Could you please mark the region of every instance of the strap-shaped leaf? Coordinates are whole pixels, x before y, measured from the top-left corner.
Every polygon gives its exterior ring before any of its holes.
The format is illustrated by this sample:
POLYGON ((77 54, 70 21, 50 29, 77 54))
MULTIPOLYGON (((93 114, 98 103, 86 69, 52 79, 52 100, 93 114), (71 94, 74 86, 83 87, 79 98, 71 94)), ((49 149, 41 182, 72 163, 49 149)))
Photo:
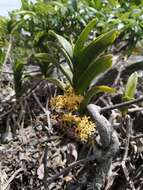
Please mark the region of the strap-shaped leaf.
POLYGON ((4 53, 0 48, 0 68, 4 62, 4 56, 5 58, 4 53))
POLYGON ((70 57, 67 53, 64 48, 62 48, 56 43, 49 41, 48 44, 50 46, 52 46, 56 48, 64 57, 67 62, 68 65, 71 71, 72 73, 73 71, 73 66, 72 61, 70 57))
POLYGON ((90 89, 86 94, 84 98, 84 101, 82 103, 86 106, 90 101, 92 97, 98 93, 103 92, 110 93, 114 93, 116 90, 113 88, 108 86, 102 85, 100 86, 95 86, 90 89))
POLYGON ((44 78, 44 79, 53 84, 59 87, 60 89, 65 90, 66 84, 59 80, 51 77, 46 77, 48 78, 44 78))
POLYGON ((34 11, 24 10, 20 10, 22 11, 17 11, 13 13, 14 16, 21 15, 25 15, 34 16, 35 18, 36 14, 34 11))
POLYGON ((89 67, 82 73, 81 78, 79 75, 79 80, 74 83, 74 85, 75 89, 78 94, 83 94, 86 89, 87 91, 87 89, 94 78, 100 74, 104 72, 111 67, 112 63, 112 55, 105 55, 107 56, 103 56, 99 58, 92 62, 93 63, 89 65, 91 66, 89 67))
POLYGON ((69 69, 67 69, 60 64, 56 62, 53 62, 53 63, 62 73, 66 78, 70 84, 72 86, 73 86, 72 79, 73 78, 72 73, 69 69))
POLYGON ((73 56, 73 50, 72 46, 65 38, 60 35, 56 34, 54 31, 50 30, 49 29, 49 34, 50 34, 55 37, 56 37, 59 42, 61 45, 72 59, 73 56))
POLYGON ((23 90, 22 86, 23 80, 24 64, 22 60, 16 59, 13 65, 14 80, 14 84, 16 96, 16 98, 19 98, 22 94, 23 90))
POLYGON ((53 60, 50 60, 51 56, 50 57, 48 53, 37 53, 33 56, 38 60, 44 62, 49 62, 53 60))
MULTIPOLYGON (((48 67, 48 63, 51 63, 59 69, 69 82, 72 86, 72 76, 73 78, 71 71, 65 68, 60 64, 59 63, 53 56, 48 53, 39 53, 34 55, 35 57, 35 58, 47 63, 47 65, 48 67), (47 59, 47 62, 46 61, 47 59)), ((40 67, 40 64, 39 65, 40 67)))
POLYGON ((90 21, 81 33, 78 38, 75 44, 74 51, 74 57, 78 57, 78 56, 83 48, 84 46, 84 44, 87 39, 89 34, 94 27, 97 21, 98 20, 94 19, 90 21))
POLYGON ((123 98, 124 101, 128 101, 134 98, 135 93, 138 79, 138 75, 137 72, 135 72, 131 74, 127 82, 126 89, 125 90, 125 94, 123 98))
POLYGON ((98 38, 91 42, 88 46, 83 49, 81 53, 78 61, 77 62, 78 65, 74 66, 76 67, 74 75, 74 76, 77 81, 78 76, 82 74, 89 66, 90 68, 90 64, 92 64, 92 61, 100 55, 107 49, 109 45, 112 45, 114 41, 119 34, 120 33, 115 30, 113 30, 111 31, 99 36, 98 38))
MULTIPOLYGON (((127 83, 124 95, 122 98, 123 103, 124 102, 129 101, 133 99, 134 99, 134 97, 136 89, 138 78, 137 72, 135 72, 131 74, 127 82, 127 83)), ((120 112, 121 111, 123 115, 126 115, 128 111, 128 107, 123 107, 125 108, 120 108, 120 112)))
POLYGON ((47 77, 48 71, 50 68, 51 63, 53 59, 51 59, 51 56, 47 53, 38 53, 34 55, 34 56, 38 62, 38 64, 40 68, 41 72, 43 76, 47 77))

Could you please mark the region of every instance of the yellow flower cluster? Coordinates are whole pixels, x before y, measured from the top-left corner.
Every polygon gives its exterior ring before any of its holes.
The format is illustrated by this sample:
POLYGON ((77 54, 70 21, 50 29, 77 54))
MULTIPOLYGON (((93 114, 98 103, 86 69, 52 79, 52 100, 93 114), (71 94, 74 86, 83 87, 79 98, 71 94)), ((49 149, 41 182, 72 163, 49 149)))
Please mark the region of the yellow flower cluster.
POLYGON ((76 95, 73 90, 73 89, 68 87, 65 91, 64 95, 60 95, 53 98, 52 97, 50 104, 51 102, 51 106, 56 108, 63 109, 67 109, 69 111, 74 111, 78 110, 80 104, 83 100, 84 99, 83 96, 79 95, 76 95))
POLYGON ((76 95, 71 87, 68 86, 65 91, 64 95, 55 96, 57 97, 51 99, 50 103, 52 108, 64 109, 69 112, 67 114, 63 114, 62 118, 61 118, 63 125, 67 131, 70 135, 79 139, 82 141, 86 142, 91 135, 95 132, 95 124, 90 121, 89 117, 85 116, 81 117, 73 114, 74 111, 77 111, 80 105, 84 98, 84 97, 80 95, 76 95))
POLYGON ((63 117, 63 122, 69 123, 70 124, 74 124, 76 126, 75 129, 75 136, 79 138, 82 141, 87 141, 88 137, 90 137, 95 131, 95 124, 88 119, 90 118, 86 116, 80 117, 75 115, 71 115, 73 114, 71 113, 67 114, 64 114, 63 117))

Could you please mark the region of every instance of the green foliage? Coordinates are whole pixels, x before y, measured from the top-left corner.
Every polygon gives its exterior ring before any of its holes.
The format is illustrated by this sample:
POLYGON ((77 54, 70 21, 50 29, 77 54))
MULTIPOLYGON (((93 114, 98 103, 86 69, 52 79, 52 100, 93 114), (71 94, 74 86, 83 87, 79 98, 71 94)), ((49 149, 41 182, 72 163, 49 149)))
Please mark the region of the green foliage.
MULTIPOLYGON (((65 37, 69 40, 70 39, 76 40, 78 36, 86 25, 92 18, 96 18, 96 36, 111 30, 114 28, 118 29, 122 29, 122 32, 118 39, 118 43, 115 45, 120 46, 120 41, 124 41, 128 44, 128 48, 126 49, 128 56, 133 51, 137 42, 142 39, 143 33, 143 26, 142 15, 143 11, 142 0, 139 4, 135 1, 131 1, 107 0, 98 1, 90 0, 83 0, 79 1, 75 0, 50 0, 46 1, 40 0, 36 0, 36 3, 33 3, 27 0, 21 0, 22 5, 20 10, 16 10, 10 13, 10 19, 6 21, 8 25, 9 32, 13 30, 13 34, 15 34, 18 42, 17 45, 22 46, 29 48, 43 49, 45 42, 48 38, 47 31, 50 29, 54 30, 57 33, 65 37)), ((0 20, 0 26, 1 24, 1 18, 0 20)))
MULTIPOLYGON (((112 55, 104 55, 104 51, 112 44, 119 34, 120 33, 115 30, 111 31, 104 34, 93 40, 87 44, 88 35, 95 25, 96 20, 92 20, 85 28, 78 38, 75 44, 75 46, 71 45, 66 39, 52 31, 48 32, 52 35, 56 37, 61 46, 61 49, 65 50, 63 55, 64 55, 66 60, 70 60, 71 67, 69 67, 70 72, 70 76, 66 71, 61 68, 60 64, 56 65, 61 71, 67 79, 69 83, 70 83, 76 94, 80 94, 83 95, 87 94, 87 98, 91 98, 91 95, 88 96, 88 90, 90 86, 92 81, 99 75, 104 72, 112 66, 112 55)), ((102 87, 100 90, 103 89, 102 87)), ((60 49, 60 47, 57 48, 60 49)), ((93 95, 93 90, 92 93, 93 95)))
POLYGON ((6 45, 7 39, 8 30, 7 29, 8 19, 5 18, 0 16, 0 47, 4 47, 6 45))
POLYGON ((5 57, 4 53, 0 48, 0 67, 1 67, 4 61, 4 57, 5 57))
POLYGON ((84 108, 85 106, 89 104, 93 96, 101 92, 111 93, 115 93, 116 92, 115 89, 112 88, 107 86, 101 85, 103 86, 93 86, 84 97, 84 99, 82 103, 82 107, 84 108))
MULTIPOLYGON (((138 80, 138 76, 137 72, 133 72, 135 73, 132 73, 128 79, 126 86, 124 96, 123 94, 122 101, 124 102, 129 101, 134 99, 134 97, 136 90, 138 80)), ((128 109, 129 108, 124 107, 126 108, 122 108, 121 111, 124 116, 126 113, 127 113, 128 109)))
POLYGON ((134 97, 137 85, 138 80, 138 76, 137 72, 134 72, 133 75, 132 73, 128 79, 126 86, 125 92, 123 97, 123 101, 128 101, 134 99, 134 97))
POLYGON ((45 78, 49 78, 54 66, 60 69, 69 82, 73 87, 76 93, 85 95, 91 87, 91 84, 94 78, 112 66, 112 55, 104 55, 104 52, 113 44, 118 47, 122 46, 123 41, 126 45, 126 54, 130 55, 134 49, 137 42, 141 40, 143 36, 143 21, 142 17, 143 9, 143 1, 137 1, 107 0, 79 0, 81 1, 73 0, 36 0, 35 4, 27 0, 21 0, 21 9, 13 11, 9 14, 9 18, 0 17, 0 45, 1 49, 0 56, 0 62, 3 62, 4 57, 3 56, 6 51, 10 34, 14 39, 14 48, 13 57, 15 61, 17 56, 15 52, 20 50, 27 63, 32 56, 32 61, 37 63, 39 66, 42 74, 45 78), (63 65, 58 63, 58 56, 57 52, 53 53, 55 49, 63 55, 65 58, 69 68, 65 68, 63 65), (61 45, 55 43, 55 38, 51 37, 51 34, 57 38, 60 44, 61 45), (120 35, 118 34, 117 30, 121 30, 120 35), (93 39, 95 35, 97 39, 93 39), (94 32, 91 32, 94 27, 94 32), (52 46, 53 49, 49 50, 52 46))
POLYGON ((23 77, 24 65, 23 61, 20 61, 20 59, 16 59, 13 66, 14 81, 14 84, 16 96, 17 99, 20 98, 23 92, 23 77))
POLYGON ((96 25, 97 21, 98 20, 94 19, 92 21, 88 23, 88 24, 81 33, 78 38, 75 44, 74 50, 74 54, 75 58, 78 57, 78 56, 81 51, 83 47, 85 42, 87 39, 89 35, 89 34, 94 27, 96 25))
POLYGON ((88 36, 89 33, 94 26, 95 24, 95 20, 92 20, 85 28, 79 37, 76 43, 75 44, 74 49, 72 46, 66 39, 61 36, 56 34, 54 31, 50 31, 49 33, 55 36, 58 40, 60 44, 62 49, 67 53, 66 59, 70 59, 70 63, 72 64, 72 71, 71 69, 72 75, 72 85, 76 93, 84 94, 84 93, 87 89, 94 78, 101 73, 102 73, 106 70, 111 67, 112 63, 112 56, 110 55, 103 56, 104 50, 106 50, 110 44, 111 45, 112 45, 114 41, 119 34, 120 33, 114 30, 110 32, 104 34, 92 41, 87 44, 85 44, 87 40, 88 36))
POLYGON ((112 66, 112 55, 104 55, 106 56, 102 56, 98 58, 94 61, 90 63, 89 64, 88 68, 82 73, 81 74, 77 82, 73 79, 74 80, 74 84, 75 90, 78 94, 84 94, 86 90, 87 90, 93 80, 96 77, 104 72, 112 66))
POLYGON ((35 60, 37 60, 38 64, 40 67, 41 72, 42 74, 45 78, 48 77, 51 66, 52 68, 51 61, 52 57, 46 53, 38 53, 34 55, 35 60))
POLYGON ((122 32, 118 39, 117 47, 121 45, 119 42, 126 42, 126 46, 128 47, 124 49, 126 54, 129 55, 133 52, 137 42, 141 40, 143 37, 142 16, 143 10, 142 1, 130 1, 110 0, 103 0, 95 1, 87 0, 83 0, 81 1, 85 4, 84 5, 92 7, 96 12, 95 14, 98 19, 96 30, 99 35, 102 33, 109 31, 114 28, 118 29, 122 29, 122 32))
MULTIPOLYGON (((76 64, 75 69, 75 85, 78 85, 77 79, 78 79, 80 75, 82 79, 83 77, 81 76, 83 76, 85 72, 90 75, 90 71, 92 73, 93 66, 92 62, 95 62, 95 58, 96 59, 107 49, 110 44, 111 46, 118 35, 119 33, 117 31, 113 30, 113 31, 108 32, 102 35, 101 35, 91 42, 91 43, 84 47, 79 50, 79 53, 75 59, 76 64), (86 71, 89 70, 88 72, 86 71), (89 64, 90 63, 92 64, 89 64)), ((110 63, 111 57, 111 56, 110 55, 107 59, 110 63)))

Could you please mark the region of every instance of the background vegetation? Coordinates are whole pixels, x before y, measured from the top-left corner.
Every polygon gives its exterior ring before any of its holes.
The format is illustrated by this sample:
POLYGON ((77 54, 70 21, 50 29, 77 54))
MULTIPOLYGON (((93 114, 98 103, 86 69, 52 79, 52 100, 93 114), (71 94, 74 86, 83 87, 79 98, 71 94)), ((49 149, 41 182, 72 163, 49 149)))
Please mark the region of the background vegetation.
MULTIPOLYGON (((34 184, 34 177, 38 174, 38 181, 36 177, 37 189, 43 185, 46 190, 48 183, 49 187, 55 179, 62 175, 58 169, 59 161, 55 167, 59 173, 52 178, 53 170, 52 160, 53 158, 51 153, 51 159, 48 164, 49 174, 47 174, 47 161, 45 161, 47 156, 47 146, 51 152, 57 151, 65 152, 64 156, 70 154, 70 159, 67 157, 65 162, 60 165, 62 169, 69 165, 72 161, 71 160, 75 161, 80 158, 84 159, 88 149, 90 157, 84 160, 85 162, 94 161, 93 156, 99 151, 102 158, 98 160, 100 164, 96 164, 96 175, 91 177, 93 181, 87 177, 91 172, 93 164, 82 173, 87 173, 86 182, 80 183, 78 169, 72 173, 72 177, 65 178, 54 184, 56 189, 72 189, 77 181, 77 188, 84 189, 90 189, 92 183, 93 187, 99 180, 102 186, 106 189, 116 189, 119 185, 118 180, 122 180, 127 181, 121 185, 121 189, 142 189, 142 170, 139 169, 142 158, 142 150, 136 151, 137 158, 135 159, 133 155, 138 142, 135 140, 139 133, 139 141, 143 131, 133 127, 133 131, 129 128, 133 125, 137 126, 139 119, 142 121, 142 114, 141 110, 142 106, 135 105, 131 107, 133 111, 129 108, 134 102, 135 97, 137 102, 142 101, 142 86, 138 83, 142 78, 143 60, 139 61, 135 59, 132 64, 128 64, 128 60, 137 56, 143 56, 143 0, 137 0, 126 1, 118 0, 37 0, 33 3, 27 0, 21 0, 21 8, 13 11, 9 13, 9 17, 4 17, 0 16, 0 52, 1 88, 3 89, 8 86, 12 90, 12 94, 8 92, 8 98, 2 93, 2 107, 0 113, 0 143, 8 143, 13 140, 18 133, 22 139, 22 143, 24 142, 21 131, 21 129, 27 130, 30 125, 30 131, 34 129, 41 138, 33 137, 37 140, 45 137, 46 141, 40 141, 45 150, 44 156, 40 155, 44 161, 40 165, 36 166, 36 174, 30 174, 32 178, 31 184, 27 178, 27 183, 31 189, 35 189, 34 184), (60 138, 67 139, 63 142, 67 150, 61 150, 63 141, 56 145, 48 144, 50 137, 56 135, 60 138), (108 169, 112 166, 114 171, 106 180, 105 176, 97 176, 103 168, 103 174, 108 174, 108 169), (78 152, 74 145, 68 145, 68 141, 74 141, 78 147, 82 147, 81 152, 78 152), (132 173, 132 169, 129 163, 129 159, 132 165, 140 171, 132 173), (89 106, 90 102, 100 107, 89 106), (7 79, 7 72, 11 76, 11 80, 7 79), (44 114, 41 117, 41 109, 44 114), (139 182, 137 182, 137 176, 139 176, 139 182), (117 164, 113 166, 112 161, 117 164), (5 85, 5 80, 9 83, 5 85), (43 126, 41 130, 39 126, 43 126), (131 151, 127 151, 130 147, 131 151), (10 139, 8 134, 11 134, 10 139), (105 154, 105 161, 103 158, 105 154)), ((21 182, 15 180, 9 187, 15 189, 15 183, 20 184, 24 184, 24 176, 21 182)), ((3 184, 4 190, 9 185, 3 184)), ((37 152, 40 152, 38 148, 37 143, 36 146, 37 152)), ((62 162, 62 157, 58 159, 62 162)))

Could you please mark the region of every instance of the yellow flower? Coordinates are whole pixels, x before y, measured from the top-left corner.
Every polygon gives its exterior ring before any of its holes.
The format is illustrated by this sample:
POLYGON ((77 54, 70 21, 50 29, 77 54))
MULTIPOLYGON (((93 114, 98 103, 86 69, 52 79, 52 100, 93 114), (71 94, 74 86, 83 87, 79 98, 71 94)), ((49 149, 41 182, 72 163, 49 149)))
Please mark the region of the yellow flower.
POLYGON ((77 111, 79 107, 84 98, 84 97, 80 95, 76 95, 72 88, 68 86, 65 90, 65 91, 64 95, 60 95, 56 97, 51 99, 50 103, 52 108, 64 109, 69 112, 68 114, 64 114, 62 117, 63 127, 70 132, 77 138, 81 140, 86 142, 91 135, 95 132, 95 124, 92 122, 91 122, 89 117, 85 116, 81 117, 76 115, 73 115, 72 112, 77 111))
POLYGON ((69 111, 74 111, 78 110, 79 107, 81 102, 83 101, 83 96, 79 95, 76 95, 73 90, 72 88, 66 88, 64 95, 60 95, 54 98, 52 98, 50 102, 52 107, 58 108, 61 109, 67 109, 69 111))
POLYGON ((71 114, 73 113, 67 113, 69 114, 64 114, 63 117, 63 122, 69 123, 70 124, 74 123, 76 125, 75 130, 75 136, 79 138, 82 141, 87 141, 87 140, 95 131, 95 124, 92 122, 91 122, 89 117, 85 116, 81 117, 74 115, 71 114))
POLYGON ((79 122, 77 122, 77 128, 76 126, 75 132, 79 137, 82 141, 86 141, 95 131, 95 124, 90 121, 89 118, 90 117, 85 116, 84 117, 83 116, 79 122))

